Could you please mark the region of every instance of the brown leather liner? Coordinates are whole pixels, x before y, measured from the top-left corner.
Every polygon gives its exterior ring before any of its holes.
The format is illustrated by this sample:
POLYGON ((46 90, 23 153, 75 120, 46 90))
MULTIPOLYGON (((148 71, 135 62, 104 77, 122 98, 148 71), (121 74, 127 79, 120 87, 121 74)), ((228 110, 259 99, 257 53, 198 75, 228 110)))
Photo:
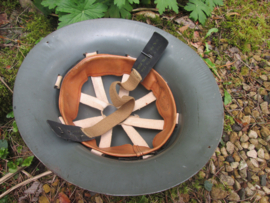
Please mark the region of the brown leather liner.
MULTIPOLYGON (((73 120, 77 117, 79 106, 82 85, 87 81, 89 76, 98 76, 111 75, 120 76, 124 74, 130 74, 135 59, 128 57, 104 54, 100 54, 88 57, 79 62, 76 66, 69 71, 64 78, 61 86, 59 100, 59 106, 60 112, 66 124, 70 125, 74 125, 73 120)), ((96 140, 81 143, 86 146, 97 150, 108 155, 120 157, 128 157, 141 156, 157 150, 167 141, 175 128, 176 112, 176 107, 174 98, 166 82, 156 71, 152 69, 145 79, 141 83, 147 90, 151 90, 156 97, 156 104, 159 114, 164 118, 164 129, 156 135, 153 141, 153 149, 146 147, 127 144, 120 146, 105 148, 99 148, 96 143, 96 140)))

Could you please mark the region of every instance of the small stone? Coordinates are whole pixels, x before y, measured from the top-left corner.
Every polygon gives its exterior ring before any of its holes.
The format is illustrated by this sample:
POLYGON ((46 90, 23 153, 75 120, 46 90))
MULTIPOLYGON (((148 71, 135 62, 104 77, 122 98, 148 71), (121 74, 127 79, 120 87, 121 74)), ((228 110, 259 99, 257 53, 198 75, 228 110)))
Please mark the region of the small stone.
POLYGON ((222 137, 224 142, 228 142, 229 140, 229 135, 226 133, 224 133, 222 137))
POLYGON ((236 162, 240 162, 241 159, 237 152, 234 152, 233 157, 235 161, 236 162))
POLYGON ((233 157, 231 156, 227 156, 225 160, 230 163, 234 162, 235 161, 233 157))
POLYGON ((242 127, 236 124, 233 124, 232 126, 232 130, 236 132, 238 132, 242 130, 242 127))
POLYGON ((268 144, 266 141, 260 138, 258 140, 260 144, 263 144, 261 145, 267 146, 268 144))
POLYGON ((270 91, 270 82, 264 82, 263 84, 266 89, 266 90, 270 91))
POLYGON ((225 168, 226 172, 228 172, 228 173, 233 171, 233 169, 230 165, 226 165, 225 168))
POLYGON ((260 181, 259 177, 255 175, 254 174, 251 178, 253 181, 258 182, 260 181))
POLYGON ((232 132, 230 136, 230 142, 234 144, 236 141, 237 139, 238 141, 238 136, 236 132, 232 132))
POLYGON ((268 197, 263 197, 261 198, 259 203, 270 203, 268 201, 268 197))
POLYGON ((268 168, 265 168, 266 173, 270 173, 270 168, 266 167, 268 168))
POLYGON ((248 158, 246 155, 245 151, 240 151, 239 153, 241 157, 245 160, 249 159, 248 158))
POLYGON ((234 184, 234 179, 232 177, 225 175, 222 174, 220 177, 220 181, 224 183, 225 184, 230 185, 228 186, 233 186, 234 184))
POLYGON ((250 144, 248 148, 250 150, 254 150, 255 149, 255 145, 251 144, 250 144))
POLYGON ((249 107, 245 107, 244 110, 245 115, 250 115, 251 113, 251 111, 249 107))
POLYGON ((249 137, 245 134, 241 136, 240 141, 243 142, 247 142, 249 138, 249 137))
POLYGON ((248 178, 247 177, 247 168, 243 168, 245 169, 239 170, 240 172, 240 176, 244 179, 248 178))
POLYGON ((248 187, 245 188, 245 193, 248 197, 254 195, 254 191, 253 191, 248 187))
POLYGON ((261 135, 264 137, 268 137, 270 134, 270 130, 266 127, 262 127, 260 133, 261 131, 261 135))
POLYGON ((262 148, 258 150, 258 157, 264 159, 264 150, 262 148))
POLYGON ((251 175, 249 171, 247 171, 247 180, 250 181, 251 181, 251 175))
POLYGON ((247 149, 249 145, 249 143, 247 142, 243 143, 241 143, 241 146, 245 149, 247 149))
POLYGON ((256 131, 250 130, 248 135, 250 139, 251 138, 252 138, 256 139, 258 136, 256 131))
POLYGON ((242 108, 243 106, 243 101, 241 99, 237 99, 237 101, 242 108))
POLYGON ((248 167, 247 163, 243 160, 241 161, 240 161, 238 169, 241 171, 242 170, 248 167))
POLYGON ((217 200, 226 198, 227 194, 228 195, 227 191, 223 190, 220 188, 216 187, 212 187, 211 193, 211 197, 213 200, 217 200))
POLYGON ((241 177, 239 174, 237 169, 234 169, 233 174, 234 172, 234 178, 240 179, 241 177))
POLYGON ((247 184, 250 189, 254 191, 257 189, 249 182, 247 184))
POLYGON ((222 147, 221 150, 222 155, 225 157, 229 156, 228 155, 227 151, 226 151, 225 147, 222 147))
POLYGON ((267 79, 268 79, 266 75, 261 75, 260 78, 265 81, 267 81, 267 79))
POLYGON ((254 110, 253 109, 252 114, 254 118, 259 118, 260 117, 260 113, 256 110, 254 110))
POLYGON ((267 195, 270 195, 270 189, 268 187, 264 186, 262 187, 264 191, 267 195))
POLYGON ((255 96, 256 94, 256 92, 250 92, 249 95, 251 97, 255 96))
POLYGON ((254 55, 253 57, 256 61, 260 62, 258 61, 261 61, 261 57, 258 55, 254 55))
POLYGON ((231 191, 230 195, 226 198, 230 201, 239 201, 240 199, 239 195, 234 191, 231 191))
POLYGON ((252 157, 250 160, 252 164, 256 167, 259 167, 259 165, 256 159, 252 159, 252 157))
POLYGON ((243 89, 246 91, 248 91, 252 88, 250 86, 245 83, 243 83, 243 89))
POLYGON ((210 160, 210 172, 213 174, 217 173, 216 172, 216 168, 212 160, 210 160))
POLYGON ((245 198, 245 189, 243 188, 239 191, 238 195, 239 194, 241 200, 244 200, 245 198))
POLYGON ((44 184, 43 187, 43 189, 45 193, 49 193, 51 189, 49 185, 48 184, 44 184))
POLYGON ((233 145, 230 141, 226 143, 226 150, 230 153, 228 154, 233 154, 234 150, 234 143, 233 145))
POLYGON ((265 114, 269 114, 270 113, 268 109, 268 102, 264 102, 260 104, 262 112, 265 114))
POLYGON ((237 142, 236 140, 235 145, 239 150, 243 150, 243 148, 238 140, 237 142))
POLYGON ((259 88, 259 94, 262 95, 267 95, 267 91, 263 88, 259 88))
POLYGON ((266 186, 266 174, 262 175, 260 177, 261 182, 261 186, 266 186))
POLYGON ((270 158, 270 157, 269 153, 264 152, 266 153, 264 153, 264 158, 265 160, 269 160, 270 158))
MULTIPOLYGON (((270 103, 270 99, 269 95, 264 95, 263 99, 264 97, 264 101, 268 102, 269 103, 270 103)), ((270 79, 270 78, 269 77, 269 79, 270 79)))
POLYGON ((233 162, 230 164, 233 169, 236 169, 239 165, 239 163, 237 162, 233 162))
POLYGON ((236 104, 231 104, 230 107, 231 110, 235 109, 239 106, 236 104))
POLYGON ((250 124, 251 118, 250 116, 244 116, 242 120, 243 123, 250 124))
POLYGON ((242 188, 240 183, 239 182, 235 180, 235 182, 234 187, 236 191, 240 190, 242 188))
POLYGON ((258 140, 256 139, 250 139, 250 141, 249 139, 250 143, 254 144, 255 146, 259 144, 258 140))

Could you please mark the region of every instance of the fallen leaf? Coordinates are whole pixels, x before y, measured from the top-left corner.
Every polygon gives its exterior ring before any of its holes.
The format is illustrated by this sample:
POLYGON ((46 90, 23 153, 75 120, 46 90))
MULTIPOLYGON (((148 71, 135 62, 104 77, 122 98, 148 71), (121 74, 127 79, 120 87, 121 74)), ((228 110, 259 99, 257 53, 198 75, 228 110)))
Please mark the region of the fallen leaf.
POLYGON ((7 14, 6 13, 2 13, 1 15, 0 13, 0 25, 3 25, 4 23, 4 25, 10 22, 8 21, 7 17, 7 14))
POLYGON ((202 44, 202 42, 200 41, 196 43, 190 42, 191 45, 198 49, 202 44))
POLYGON ((141 11, 135 14, 136 15, 142 15, 146 17, 155 18, 158 16, 159 16, 159 15, 151 11, 141 11))
POLYGON ((95 196, 95 202, 98 203, 103 203, 103 200, 99 197, 101 196, 97 196, 96 198, 95 196))
POLYGON ((208 191, 210 192, 212 189, 213 183, 209 182, 211 181, 205 180, 204 184, 204 188, 208 191))
POLYGON ((60 203, 70 203, 71 202, 70 199, 66 196, 67 195, 62 192, 60 192, 59 195, 59 199, 60 203))
POLYGON ((7 67, 6 65, 6 69, 10 69, 11 67, 9 64, 7 67))
POLYGON ((228 13, 225 15, 230 16, 235 15, 240 16, 240 14, 236 12, 231 12, 233 13, 228 13))
POLYGON ((189 25, 190 30, 191 29, 196 29, 194 28, 198 29, 200 28, 196 25, 195 25, 193 21, 189 19, 189 16, 183 16, 185 17, 178 18, 174 20, 175 22, 181 25, 182 23, 185 27, 185 25, 189 25))
POLYGON ((39 203, 50 203, 47 197, 43 195, 39 197, 39 203))
POLYGON ((187 25, 183 26, 180 28, 179 29, 180 32, 182 33, 186 30, 188 29, 189 25, 188 23, 187 25))
POLYGON ((43 189, 45 193, 49 193, 51 188, 50 187, 48 184, 44 184, 46 185, 43 185, 43 189))
POLYGON ((32 186, 23 192, 26 194, 35 194, 37 190, 41 183, 37 181, 36 181, 31 185, 32 186))

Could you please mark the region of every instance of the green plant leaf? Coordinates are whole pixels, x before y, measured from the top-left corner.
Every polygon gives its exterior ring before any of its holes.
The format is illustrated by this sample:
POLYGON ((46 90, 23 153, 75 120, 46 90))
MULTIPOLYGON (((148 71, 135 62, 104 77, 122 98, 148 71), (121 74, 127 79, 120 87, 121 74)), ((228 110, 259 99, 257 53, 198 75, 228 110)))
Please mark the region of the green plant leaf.
POLYGON ((16 158, 15 164, 18 166, 22 164, 23 162, 23 158, 18 158, 17 160, 16 158))
POLYGON ((34 0, 33 2, 36 7, 46 16, 52 13, 52 9, 48 9, 50 8, 44 6, 40 3, 42 3, 42 0, 34 0))
POLYGON ((214 31, 215 33, 219 31, 218 30, 217 28, 213 28, 209 30, 206 35, 205 38, 209 37, 214 31))
POLYGON ((214 73, 215 75, 219 77, 220 80, 220 77, 217 71, 217 67, 216 69, 214 62, 213 64, 209 58, 203 58, 203 59, 208 66, 214 73))
POLYGON ((212 189, 213 183, 209 182, 211 181, 205 180, 204 184, 204 188, 208 191, 211 191, 212 189))
POLYGON ((9 154, 8 149, 8 148, 1 147, 0 150, 0 158, 2 159, 6 159, 8 154, 9 154))
POLYGON ((42 37, 38 39, 35 43, 36 44, 37 44, 44 38, 42 37))
POLYGON ((152 3, 151 2, 151 0, 141 0, 141 3, 145 5, 152 3))
POLYGON ((231 95, 227 92, 228 91, 224 89, 224 105, 227 105, 231 103, 232 101, 231 95))
POLYGON ((210 51, 209 46, 207 42, 205 42, 205 45, 206 51, 203 53, 207 54, 211 52, 211 49, 210 51))
POLYGON ((115 5, 113 4, 110 6, 105 16, 105 17, 118 18, 130 19, 131 17, 131 13, 129 12, 131 12, 133 8, 129 3, 129 2, 126 1, 126 4, 120 9, 115 5))
POLYGON ((0 148, 3 148, 8 149, 8 141, 6 140, 0 140, 0 148))
POLYGON ((58 7, 57 5, 56 11, 58 12, 67 13, 59 17, 59 21, 61 21, 59 24, 58 29, 67 25, 85 20, 100 18, 104 16, 104 12, 108 11, 107 10, 107 6, 104 4, 99 3, 95 3, 95 0, 83 0, 78 2, 73 0, 69 0, 62 2, 58 7))
POLYGON ((140 2, 140 0, 129 0, 130 5, 131 4, 136 3, 134 4, 139 4, 140 2))
POLYGON ((23 162, 21 166, 30 166, 34 157, 35 156, 30 156, 26 158, 23 162))
POLYGON ((47 7, 50 9, 54 9, 58 6, 60 5, 63 0, 43 0, 41 3, 42 6, 47 7))
POLYGON ((154 3, 158 5, 155 7, 157 7, 160 14, 162 14, 164 12, 166 8, 171 9, 176 13, 178 13, 178 8, 177 1, 175 0, 155 0, 154 3))
POLYGON ((204 0, 205 4, 207 5, 213 10, 215 6, 222 6, 223 4, 223 0, 204 0))
POLYGON ((191 18, 195 21, 199 20, 200 23, 204 25, 206 20, 206 16, 208 16, 210 15, 212 10, 205 4, 202 1, 198 0, 189 0, 189 1, 185 7, 183 8, 188 11, 192 11, 190 15, 190 19, 191 18))
POLYGON ((18 153, 21 153, 23 147, 21 146, 19 146, 16 148, 18 153))
POLYGON ((4 195, 4 197, 0 199, 0 203, 9 203, 9 199, 7 194, 5 197, 4 195))
POLYGON ((6 118, 14 118, 14 114, 13 111, 9 113, 6 115, 6 118))
POLYGON ((13 121, 13 132, 18 132, 18 128, 16 122, 17 121, 13 121))
POLYGON ((122 8, 123 5, 124 7, 126 0, 114 0, 114 4, 120 9, 122 8))
POLYGON ((17 171, 17 166, 14 162, 10 161, 7 163, 8 169, 8 171, 11 173, 13 173, 17 171))
POLYGON ((148 202, 147 198, 143 195, 140 200, 139 203, 147 203, 148 202))

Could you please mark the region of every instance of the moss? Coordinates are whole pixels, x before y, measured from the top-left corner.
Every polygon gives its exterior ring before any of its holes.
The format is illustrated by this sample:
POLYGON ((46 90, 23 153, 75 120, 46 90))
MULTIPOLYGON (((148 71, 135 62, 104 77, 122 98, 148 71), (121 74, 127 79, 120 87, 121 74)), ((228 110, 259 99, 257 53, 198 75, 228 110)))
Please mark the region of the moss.
POLYGON ((241 75, 244 76, 248 76, 249 74, 249 68, 245 66, 241 68, 241 75))
MULTIPOLYGON (((50 24, 50 21, 43 16, 38 14, 28 13, 30 14, 25 14, 21 15, 22 24, 20 25, 25 28, 22 31, 24 37, 20 39, 19 43, 13 42, 13 46, 7 47, 1 50, 0 59, 0 75, 4 80, 8 86, 12 89, 14 88, 14 84, 17 72, 25 57, 28 53, 33 47, 38 39, 47 35, 53 31, 53 29, 50 24)), ((0 81, 0 120, 4 122, 6 114, 11 111, 12 103, 12 94, 8 88, 0 81)), ((0 43, 8 43, 2 39, 1 39, 0 43)))

